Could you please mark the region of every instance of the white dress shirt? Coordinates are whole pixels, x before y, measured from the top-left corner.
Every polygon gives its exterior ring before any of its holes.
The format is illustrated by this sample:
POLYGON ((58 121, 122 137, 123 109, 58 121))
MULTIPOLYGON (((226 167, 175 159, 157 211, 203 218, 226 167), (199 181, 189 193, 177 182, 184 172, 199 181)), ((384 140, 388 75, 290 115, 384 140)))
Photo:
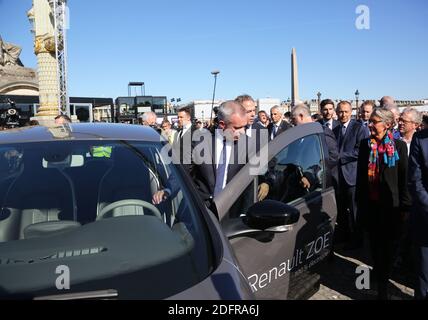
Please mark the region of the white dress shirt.
POLYGON ((215 154, 216 160, 216 181, 214 193, 214 196, 218 194, 225 187, 227 182, 228 166, 230 162, 230 158, 232 150, 233 141, 229 141, 224 138, 222 131, 218 131, 216 134, 215 154), (226 152, 225 163, 223 163, 223 150, 225 145, 226 152), (223 178, 221 182, 217 178, 220 178, 222 176, 223 178), (220 170, 224 170, 224 174, 218 171, 220 170))

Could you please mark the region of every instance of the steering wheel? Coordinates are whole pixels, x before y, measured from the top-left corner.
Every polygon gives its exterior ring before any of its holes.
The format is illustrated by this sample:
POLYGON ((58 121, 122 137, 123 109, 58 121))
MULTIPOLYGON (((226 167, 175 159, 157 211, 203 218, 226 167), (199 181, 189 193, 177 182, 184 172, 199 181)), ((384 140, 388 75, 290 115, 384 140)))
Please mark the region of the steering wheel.
POLYGON ((148 209, 158 218, 163 221, 162 215, 159 210, 155 206, 148 202, 142 200, 136 199, 126 199, 124 200, 116 201, 104 207, 98 215, 96 219, 98 220, 104 218, 105 215, 111 211, 118 208, 132 205, 137 206, 148 209))

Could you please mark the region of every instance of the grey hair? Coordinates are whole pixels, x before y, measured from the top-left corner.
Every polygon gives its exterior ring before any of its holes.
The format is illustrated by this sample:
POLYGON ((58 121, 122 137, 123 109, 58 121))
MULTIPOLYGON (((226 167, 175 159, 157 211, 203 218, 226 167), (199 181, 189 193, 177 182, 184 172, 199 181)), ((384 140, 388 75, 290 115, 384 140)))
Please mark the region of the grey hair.
POLYGON ((143 122, 147 122, 150 116, 151 117, 155 117, 155 118, 157 117, 155 113, 151 111, 147 111, 149 112, 144 112, 142 116, 142 120, 143 122))
POLYGON ((249 95, 247 94, 243 94, 241 95, 237 97, 236 97, 234 101, 235 101, 241 104, 246 101, 250 101, 255 102, 253 98, 249 95))
POLYGON ((409 114, 411 117, 413 122, 419 125, 422 123, 422 115, 420 112, 413 108, 409 107, 406 107, 401 114, 409 114))
POLYGON ((236 113, 237 114, 242 117, 246 117, 246 110, 241 104, 237 102, 232 100, 229 100, 224 102, 219 106, 217 116, 219 121, 223 121, 227 124, 230 123, 230 119, 232 115, 236 113))
POLYGON ((395 120, 394 115, 392 111, 386 108, 382 107, 376 107, 373 111, 371 116, 375 116, 380 118, 383 123, 393 126, 395 122, 395 120))
POLYGON ((270 110, 272 112, 273 109, 277 109, 283 116, 285 112, 284 113, 284 108, 278 105, 273 106, 270 110))
POLYGON ((304 104, 298 104, 292 109, 291 113, 293 117, 295 117, 299 115, 303 115, 305 118, 310 117, 311 117, 311 113, 309 107, 304 104))

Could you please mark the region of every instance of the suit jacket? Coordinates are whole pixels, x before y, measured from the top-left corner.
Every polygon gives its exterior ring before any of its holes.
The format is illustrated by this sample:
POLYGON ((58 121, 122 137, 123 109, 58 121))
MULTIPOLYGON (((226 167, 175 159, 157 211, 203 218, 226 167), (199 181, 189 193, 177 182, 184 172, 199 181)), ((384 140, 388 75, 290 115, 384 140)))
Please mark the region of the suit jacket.
POLYGON ((360 144, 362 140, 368 138, 368 134, 364 127, 360 123, 353 119, 349 123, 344 136, 342 138, 342 126, 340 125, 333 129, 337 142, 338 142, 339 158, 338 168, 339 176, 342 176, 345 184, 345 186, 356 186, 357 167, 357 163, 360 144))
MULTIPOLYGON (((207 139, 203 139, 195 144, 195 151, 193 154, 192 160, 190 164, 185 164, 184 167, 189 174, 193 181, 195 186, 198 191, 201 198, 209 206, 213 197, 216 181, 216 173, 217 169, 215 151, 216 140, 213 134, 209 139, 207 134, 207 139), (204 154, 199 151, 204 150, 204 154), (205 154, 206 151, 209 154, 205 154)), ((234 162, 228 164, 227 184, 245 164, 239 163, 238 158, 238 149, 235 143, 235 148, 233 148, 234 154, 230 155, 234 157, 234 162)))
MULTIPOLYGON (((368 127, 368 120, 366 124, 365 123, 362 119, 358 119, 357 121, 366 129, 368 136, 370 136, 370 131, 368 127)), ((396 139, 395 136, 394 139, 396 139)))
MULTIPOLYGON (((284 120, 282 120, 277 132, 275 136, 275 137, 277 136, 288 129, 291 128, 291 125, 289 124, 284 120)), ((269 138, 271 138, 272 133, 274 129, 274 123, 272 122, 268 125, 267 129, 268 127, 269 138)))
POLYGON ((325 141, 328 151, 327 167, 329 168, 332 179, 332 180, 333 185, 336 189, 338 185, 338 165, 339 155, 336 137, 335 136, 332 130, 331 130, 326 126, 323 127, 324 133, 325 141))
POLYGON ((178 156, 178 158, 181 164, 191 164, 191 159, 192 151, 195 144, 192 139, 193 133, 197 129, 193 125, 181 136, 181 130, 177 131, 174 136, 172 147, 173 153, 174 151, 174 156, 178 156))
MULTIPOLYGON (((338 120, 334 120, 333 118, 333 127, 328 129, 333 130, 335 130, 333 129, 340 125, 340 122, 338 120)), ((322 119, 318 121, 322 126, 323 124, 323 127, 327 127, 326 125, 326 121, 323 119, 322 119)))
POLYGON ((267 128, 262 126, 261 124, 255 122, 249 129, 251 129, 251 133, 250 137, 247 133, 247 152, 249 156, 251 156, 260 151, 261 147, 265 145, 269 140, 269 132, 267 128), (267 141, 266 139, 267 136, 267 141))
POLYGON ((418 245, 428 247, 428 130, 423 130, 414 134, 410 148, 409 167, 409 172, 408 187, 413 199, 413 206, 410 218, 414 239, 418 245))
MULTIPOLYGON (((255 122, 251 127, 251 136, 246 136, 247 142, 247 161, 253 156, 260 151, 261 148, 269 142, 268 129, 260 124, 255 122)), ((254 180, 247 187, 238 198, 232 206, 229 211, 229 217, 233 218, 238 217, 242 214, 245 214, 250 206, 253 205, 257 194, 255 190, 254 180)), ((266 174, 258 176, 258 186, 262 183, 267 183, 271 187, 273 184, 270 178, 271 175, 269 171, 266 174)))

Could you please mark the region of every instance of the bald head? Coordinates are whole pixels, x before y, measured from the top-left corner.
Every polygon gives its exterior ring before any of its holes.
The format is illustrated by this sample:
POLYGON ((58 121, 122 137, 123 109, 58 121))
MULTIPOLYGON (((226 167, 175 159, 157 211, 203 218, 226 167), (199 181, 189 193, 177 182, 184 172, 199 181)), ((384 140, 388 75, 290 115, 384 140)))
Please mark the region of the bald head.
POLYGON ((218 118, 219 128, 224 130, 226 138, 232 140, 238 140, 241 134, 245 134, 245 128, 247 124, 247 120, 246 109, 239 103, 233 100, 229 100, 221 104, 218 110, 218 118))
POLYGON ((246 117, 246 109, 239 102, 231 100, 230 100, 223 102, 220 106, 218 110, 218 118, 219 122, 222 121, 226 124, 228 124, 231 120, 232 116, 235 114, 240 117, 246 117))
POLYGON ((302 104, 299 104, 293 108, 291 112, 292 120, 292 122, 296 125, 301 125, 301 124, 313 122, 313 120, 311 116, 310 110, 306 105, 302 104))
POLYGON ((393 97, 389 96, 383 96, 380 101, 380 106, 383 107, 387 105, 394 105, 395 103, 395 101, 393 97))
POLYGON ((155 113, 150 111, 143 113, 142 118, 143 125, 150 126, 152 126, 156 124, 156 121, 157 117, 155 113))

